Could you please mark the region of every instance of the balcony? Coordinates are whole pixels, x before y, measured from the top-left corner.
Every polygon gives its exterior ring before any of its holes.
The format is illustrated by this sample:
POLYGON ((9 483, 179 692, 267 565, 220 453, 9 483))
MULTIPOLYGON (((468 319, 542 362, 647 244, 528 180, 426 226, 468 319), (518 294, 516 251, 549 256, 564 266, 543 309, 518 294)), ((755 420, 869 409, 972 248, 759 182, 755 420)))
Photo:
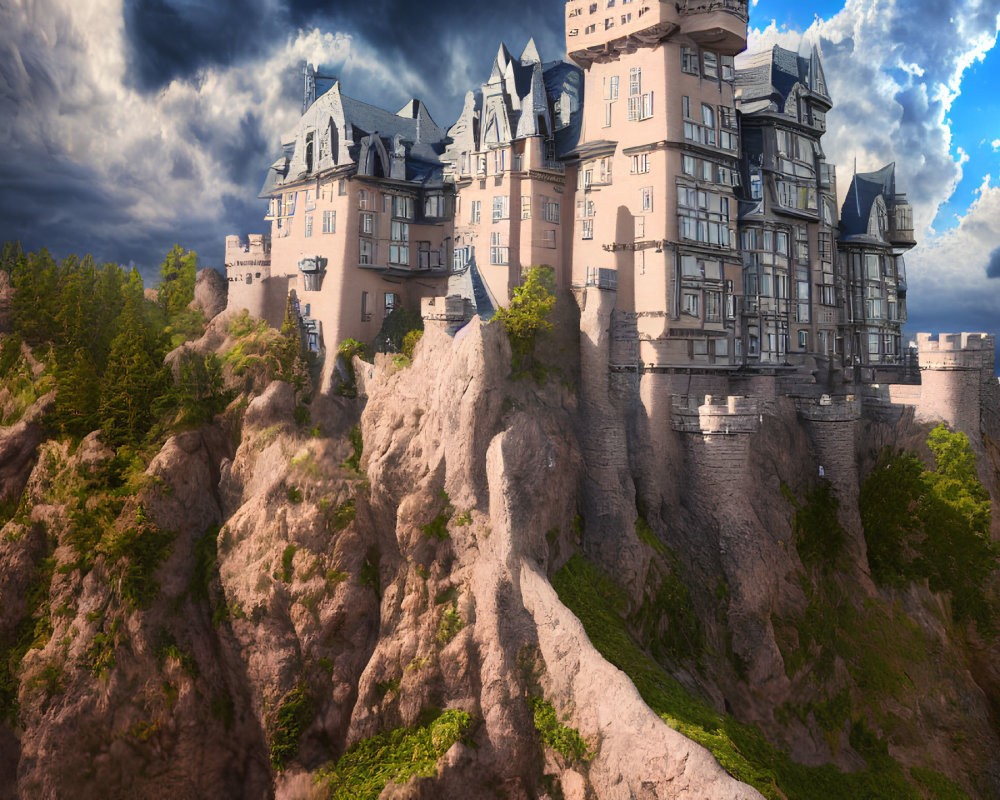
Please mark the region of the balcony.
POLYGON ((745 49, 748 17, 748 3, 741 0, 680 0, 677 5, 681 20, 681 31, 689 36, 701 46, 729 55, 734 55, 745 49))
POLYGON ((638 0, 623 7, 606 7, 603 2, 597 10, 586 5, 587 11, 580 20, 579 6, 574 4, 567 7, 567 53, 571 60, 584 67, 596 61, 604 62, 616 59, 624 52, 632 52, 638 47, 653 47, 679 30, 678 12, 675 3, 662 0, 638 0))

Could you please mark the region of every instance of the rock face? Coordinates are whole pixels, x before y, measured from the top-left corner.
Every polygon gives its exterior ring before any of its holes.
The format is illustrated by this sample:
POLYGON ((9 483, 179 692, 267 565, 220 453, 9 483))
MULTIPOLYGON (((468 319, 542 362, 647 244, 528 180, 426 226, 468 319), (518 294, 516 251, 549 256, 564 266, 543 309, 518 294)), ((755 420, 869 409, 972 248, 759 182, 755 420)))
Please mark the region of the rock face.
MULTIPOLYGON (((662 657, 690 692, 759 726, 800 761, 864 769, 848 723, 822 729, 815 680, 788 667, 793 622, 817 602, 795 545, 795 512, 811 489, 818 457, 833 471, 834 512, 848 538, 842 582, 821 591, 852 591, 864 607, 895 609, 891 622, 933 644, 940 658, 910 665, 910 687, 890 695, 891 715, 911 721, 889 744, 895 757, 947 771, 949 732, 963 732, 970 757, 981 765, 999 750, 987 700, 1000 692, 994 647, 980 641, 964 663, 943 620, 943 601, 922 585, 885 597, 869 578, 856 504, 860 480, 882 444, 917 447, 927 431, 908 416, 892 424, 848 416, 843 427, 814 430, 789 398, 771 397, 744 427, 709 436, 673 424, 670 410, 650 400, 713 387, 667 375, 607 375, 607 307, 584 305, 578 371, 564 351, 562 380, 511 379, 509 346, 501 327, 473 322, 454 338, 428 327, 410 366, 354 361, 361 401, 305 394, 280 380, 235 401, 216 423, 169 437, 144 471, 122 464, 94 433, 76 447, 43 438, 31 415, 0 434, 0 486, 26 510, 5 521, 0 552, 0 649, 16 671, 0 688, 6 718, 0 729, 0 797, 326 797, 319 771, 355 744, 385 731, 420 726, 435 707, 469 712, 469 740, 451 744, 432 771, 387 784, 380 798, 644 798, 760 798, 759 792, 729 776, 710 753, 666 724, 644 701, 626 675, 605 659, 552 587, 551 576, 580 550, 622 584, 637 616, 630 624, 654 654, 677 622, 650 599, 683 589, 685 619, 697 619, 704 661, 668 648, 662 657), (543 743, 531 706, 549 702, 560 724, 577 730, 590 757, 572 757, 543 743), (839 452, 856 438, 854 458, 839 452)), ((191 348, 207 354, 231 347, 223 314, 191 348)), ((848 668, 834 661, 829 685, 851 687, 848 668)), ((985 448, 996 459, 998 435, 985 448)))
POLYGON ((198 271, 195 284, 193 306, 200 306, 207 320, 211 320, 225 309, 227 304, 228 285, 225 279, 216 269, 208 267, 198 271))

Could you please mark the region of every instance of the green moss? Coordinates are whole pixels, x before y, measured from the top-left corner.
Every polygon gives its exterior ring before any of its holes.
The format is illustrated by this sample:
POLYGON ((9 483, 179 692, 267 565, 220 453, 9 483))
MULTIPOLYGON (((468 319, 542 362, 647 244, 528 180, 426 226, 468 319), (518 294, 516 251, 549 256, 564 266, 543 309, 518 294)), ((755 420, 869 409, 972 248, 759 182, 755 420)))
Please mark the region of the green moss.
POLYGON ((218 544, 219 526, 211 526, 204 534, 195 541, 194 548, 195 561, 189 590, 192 597, 196 600, 208 600, 211 583, 216 573, 218 554, 218 544))
POLYGON ((646 592, 639 607, 629 615, 628 620, 636 629, 642 632, 642 640, 648 643, 655 658, 670 661, 692 660, 700 665, 705 645, 705 637, 703 627, 693 608, 689 590, 680 577, 681 567, 679 561, 664 545, 660 544, 660 552, 666 556, 671 568, 665 575, 655 564, 651 564, 646 581, 646 592))
POLYGON ((287 497, 290 503, 299 504, 303 501, 303 492, 297 487, 291 486, 287 488, 287 497))
POLYGON ((387 680, 376 682, 375 686, 377 694, 381 697, 385 697, 388 693, 398 693, 400 686, 401 680, 398 676, 387 680))
POLYGON ((357 396, 356 377, 353 364, 354 355, 364 359, 366 355, 366 345, 351 338, 347 338, 339 345, 337 353, 338 359, 343 365, 348 377, 337 385, 337 393, 343 396, 352 398, 357 396))
POLYGON ((448 603, 456 600, 458 593, 458 586, 452 586, 438 593, 435 597, 434 602, 436 606, 444 603, 448 603))
POLYGON ((55 558, 46 558, 41 560, 37 566, 25 600, 25 611, 9 639, 0 639, 0 719, 9 719, 12 723, 16 719, 18 707, 19 672, 23 658, 29 649, 43 647, 51 637, 52 627, 49 598, 55 565, 55 558))
POLYGON ((450 642, 464 626, 464 622, 459 614, 456 601, 452 601, 452 607, 446 610, 442 616, 437 629, 436 638, 439 643, 444 645, 450 642))
POLYGON ((837 514, 839 502, 832 492, 831 484, 827 481, 822 481, 807 494, 804 504, 796 508, 793 523, 794 541, 800 557, 804 564, 820 566, 824 570, 832 569, 844 549, 847 535, 840 523, 837 514))
POLYGON ((160 529, 148 522, 119 532, 114 531, 102 541, 100 549, 107 557, 111 574, 111 582, 127 606, 133 609, 148 609, 159 593, 159 584, 155 579, 155 571, 171 552, 176 533, 160 529))
POLYGON ((534 725, 543 744, 558 752, 569 761, 589 761, 595 754, 588 749, 587 743, 582 739, 577 729, 567 726, 559 721, 552 704, 539 697, 529 697, 528 701, 533 713, 534 725))
POLYGON ((281 580, 286 583, 290 582, 294 576, 293 565, 294 557, 298 549, 295 544, 289 544, 283 550, 281 562, 281 580))
POLYGON ((912 581, 926 579, 932 590, 950 592, 953 618, 957 623, 974 622, 987 638, 994 636, 996 598, 989 588, 990 577, 1000 565, 1000 546, 990 541, 990 500, 975 471, 975 458, 966 436, 939 426, 930 433, 927 444, 935 455, 936 469, 927 471, 913 454, 884 452, 876 467, 861 486, 860 509, 872 576, 881 585, 903 586, 912 581))
POLYGON ((359 426, 354 425, 349 433, 349 440, 352 447, 352 454, 344 461, 344 467, 360 474, 360 463, 363 453, 363 441, 361 432, 359 426))
POLYGON ((356 513, 355 498, 349 498, 335 508, 332 513, 328 518, 328 529, 332 534, 343 530, 355 519, 356 513))
POLYGON ((438 492, 442 505, 441 510, 430 522, 420 528, 427 538, 434 538, 441 541, 449 537, 448 525, 454 513, 454 509, 446 492, 443 489, 438 492))
POLYGON ((370 547, 361 566, 359 573, 359 581, 362 586, 372 588, 375 592, 377 596, 381 597, 379 561, 378 550, 370 547))
POLYGON ((472 521, 471 510, 467 510, 460 513, 454 517, 453 521, 456 526, 466 527, 470 525, 472 521))
POLYGON ((277 771, 283 771, 298 752, 300 741, 302 734, 315 717, 316 710, 314 701, 307 687, 301 684, 284 696, 276 711, 269 720, 268 729, 268 736, 271 765, 277 771))
POLYGON ((933 770, 920 767, 911 767, 910 772, 913 779, 921 786, 928 791, 935 800, 970 800, 968 794, 956 783, 945 776, 933 770))
POLYGON ((456 710, 449 710, 421 727, 401 728, 385 732, 355 744, 335 763, 329 764, 318 772, 316 782, 326 788, 328 800, 376 800, 389 782, 404 783, 412 776, 429 776, 434 774, 436 762, 457 741, 463 740, 472 725, 469 713, 456 710))
POLYGON ((173 634, 161 627, 157 634, 153 650, 157 663, 158 668, 162 671, 169 661, 174 661, 178 663, 185 674, 192 679, 197 678, 200 673, 197 663, 192 653, 180 646, 173 634))
POLYGON ((641 515, 636 518, 635 528, 638 538, 645 544, 649 546, 656 552, 662 554, 666 553, 666 546, 658 539, 645 519, 641 515))
POLYGON ((577 553, 553 577, 553 585, 561 599, 580 619, 591 641, 606 659, 628 675, 647 704, 675 729, 708 748, 728 773, 752 785, 769 799, 824 800, 834 797, 843 800, 873 800, 920 797, 893 760, 876 759, 869 769, 847 774, 831 765, 809 767, 793 762, 788 755, 774 748, 755 727, 741 724, 730 716, 721 714, 686 690, 635 643, 622 617, 628 602, 624 591, 577 553))

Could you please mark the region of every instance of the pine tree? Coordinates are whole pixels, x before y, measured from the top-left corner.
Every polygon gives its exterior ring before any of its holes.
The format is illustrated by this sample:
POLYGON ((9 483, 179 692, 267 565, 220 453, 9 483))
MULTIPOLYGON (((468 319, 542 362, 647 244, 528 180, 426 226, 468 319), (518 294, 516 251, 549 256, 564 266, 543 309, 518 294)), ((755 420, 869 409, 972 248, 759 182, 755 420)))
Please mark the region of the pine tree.
POLYGON ((197 257, 193 251, 185 251, 178 243, 168 253, 160 269, 161 281, 158 289, 157 302, 168 314, 172 316, 181 312, 193 301, 197 267, 197 257))
POLYGON ((133 296, 127 299, 120 323, 118 333, 112 342, 106 370, 101 385, 100 423, 108 441, 115 445, 136 445, 140 442, 155 420, 159 403, 165 393, 164 370, 155 356, 159 354, 153 338, 144 324, 139 306, 133 296))

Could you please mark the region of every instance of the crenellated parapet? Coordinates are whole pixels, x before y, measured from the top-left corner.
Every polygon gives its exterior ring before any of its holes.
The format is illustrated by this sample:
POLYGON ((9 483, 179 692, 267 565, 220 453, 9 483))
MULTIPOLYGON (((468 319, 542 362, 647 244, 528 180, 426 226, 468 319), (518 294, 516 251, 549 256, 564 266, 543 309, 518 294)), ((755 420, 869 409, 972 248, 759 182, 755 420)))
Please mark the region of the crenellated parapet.
POLYGON ((759 398, 738 395, 722 396, 705 395, 699 403, 699 398, 675 395, 673 399, 672 428, 679 432, 729 436, 751 434, 757 431, 763 414, 763 404, 759 398))
POLYGON ((989 375, 993 374, 995 363, 995 342, 993 334, 961 332, 963 333, 943 334, 918 333, 916 337, 918 352, 920 370, 977 370, 984 371, 989 375))
POLYGON ((796 412, 801 419, 811 422, 853 422, 861 418, 862 406, 860 398, 853 394, 832 396, 828 394, 824 394, 817 398, 794 398, 796 412))

